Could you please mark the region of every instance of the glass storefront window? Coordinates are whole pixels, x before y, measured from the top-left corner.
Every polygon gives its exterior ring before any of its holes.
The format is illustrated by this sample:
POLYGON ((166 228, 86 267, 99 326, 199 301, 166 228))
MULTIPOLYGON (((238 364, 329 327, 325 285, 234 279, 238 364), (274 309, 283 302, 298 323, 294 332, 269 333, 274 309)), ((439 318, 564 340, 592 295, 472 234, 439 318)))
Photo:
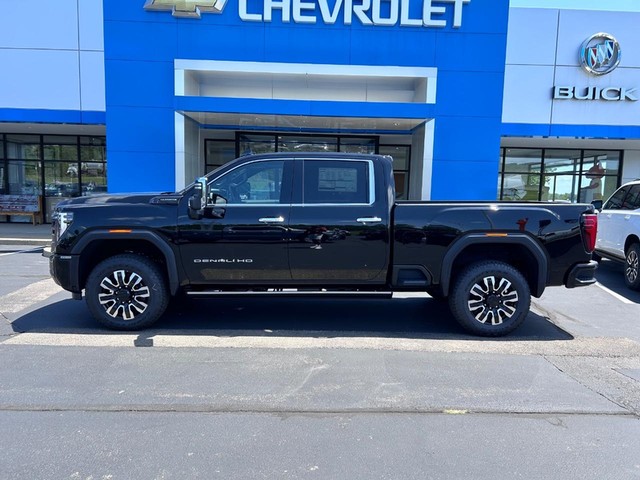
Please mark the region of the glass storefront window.
POLYGON ((47 162, 44 164, 45 182, 45 196, 50 197, 67 197, 67 198, 79 196, 79 186, 74 176, 70 175, 68 169, 68 164, 65 162, 47 162))
POLYGON ((344 137, 340 139, 340 152, 353 153, 364 153, 362 154, 371 153, 371 154, 375 153, 376 143, 375 138, 365 138, 359 137, 355 138, 349 137, 344 137))
POLYGON ((337 152, 338 148, 337 137, 295 136, 278 136, 278 152, 337 152))
POLYGON ((605 200, 611 196, 618 186, 618 177, 620 166, 620 151, 605 151, 585 150, 581 177, 580 202, 588 203, 594 200, 605 200))
POLYGON ((81 162, 81 176, 82 184, 81 193, 83 196, 99 194, 107 192, 106 182, 107 180, 107 162, 81 162))
MULTIPOLYGON (((106 137, 66 135, 38 135, 0 134, 0 193, 39 195, 44 197, 43 207, 45 221, 50 222, 51 212, 57 203, 63 199, 81 195, 88 195, 106 192, 106 137), (6 160, 2 160, 6 150, 6 160)), ((22 217, 11 217, 11 221, 21 222, 30 220, 22 217)))
POLYGON ((105 139, 102 137, 80 137, 80 160, 83 162, 107 162, 105 139))
POLYGON ((578 197, 578 177, 577 175, 580 170, 581 157, 582 153, 581 150, 557 150, 549 149, 544 151, 544 172, 540 200, 547 201, 576 202, 578 197))
POLYGON ((502 200, 509 201, 521 201, 538 200, 540 187, 540 174, 538 173, 529 174, 521 173, 504 173, 502 181, 503 188, 502 193, 502 200))
POLYGON ((44 136, 44 143, 43 148, 44 160, 64 160, 77 161, 78 157, 77 137, 57 136, 44 136))
POLYGON ((393 159, 393 163, 394 177, 396 189, 396 199, 401 200, 405 200, 408 198, 409 176, 409 166, 411 147, 407 145, 379 145, 379 154, 384 155, 390 155, 393 159))
POLYGON ((542 149, 506 149, 503 170, 503 174, 500 180, 502 187, 502 200, 511 201, 519 201, 538 200, 540 189, 540 175, 542 168, 542 149))
POLYGON ((569 173, 574 174, 578 172, 580 168, 581 154, 581 150, 545 150, 544 155, 544 174, 562 174, 569 173))
POLYGON ((394 171, 399 170, 405 171, 409 169, 410 146, 406 145, 380 145, 379 150, 379 155, 390 155, 393 159, 393 167, 394 171))
POLYGON ((270 153, 276 151, 276 140, 275 136, 267 135, 241 135, 239 140, 240 144, 240 155, 270 153))
POLYGON ((584 155, 583 167, 582 172, 586 174, 590 170, 594 171, 598 169, 598 173, 602 173, 605 175, 618 175, 620 166, 620 151, 603 151, 585 150, 584 155))
POLYGON ((578 179, 576 175, 545 175, 543 178, 543 185, 540 200, 544 201, 561 202, 570 202, 575 203, 577 199, 578 179))
POLYGON ((44 167, 45 189, 44 187, 46 209, 45 214, 45 221, 50 223, 52 213, 59 202, 75 197, 80 196, 80 188, 75 174, 70 174, 68 168, 68 162, 55 162, 52 161, 44 163, 44 167))
POLYGON ((107 165, 105 162, 102 166, 102 170, 96 171, 88 170, 86 174, 84 172, 82 176, 81 195, 86 196, 107 193, 107 165))
POLYGON ((236 141, 211 139, 205 140, 205 169, 207 173, 235 158, 235 148, 237 144, 240 155, 277 152, 317 152, 378 153, 392 156, 394 160, 393 166, 396 183, 396 195, 398 199, 407 199, 409 184, 409 164, 411 153, 411 145, 378 145, 378 137, 333 136, 325 135, 265 134, 237 133, 236 141))
POLYGON ((540 173, 542 166, 542 149, 514 149, 508 148, 506 150, 504 172, 527 173, 540 173))
POLYGON ((499 197, 504 200, 533 200, 588 203, 595 200, 608 198, 619 185, 619 177, 622 161, 622 151, 612 151, 559 149, 517 149, 507 148, 502 150, 505 157, 500 174, 499 197))
POLYGON ((21 159, 26 160, 40 160, 40 135, 20 135, 6 134, 7 150, 7 158, 19 160, 21 159))
POLYGON ((205 156, 206 174, 214 170, 220 166, 234 159, 235 157, 235 141, 231 140, 205 140, 205 156))
POLYGON ((40 161, 14 161, 12 160, 7 162, 8 166, 8 178, 9 194, 32 195, 41 195, 40 168, 40 161))

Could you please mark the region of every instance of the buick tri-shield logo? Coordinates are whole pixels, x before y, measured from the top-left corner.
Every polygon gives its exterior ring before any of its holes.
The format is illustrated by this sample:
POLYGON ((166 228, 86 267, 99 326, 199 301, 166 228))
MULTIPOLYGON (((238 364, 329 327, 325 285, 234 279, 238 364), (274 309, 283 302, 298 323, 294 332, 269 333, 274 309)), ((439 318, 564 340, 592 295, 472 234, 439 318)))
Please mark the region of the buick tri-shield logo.
POLYGON ((171 10, 174 17, 191 17, 200 18, 201 14, 205 12, 212 13, 222 13, 222 12, 228 0, 147 0, 144 8, 147 10, 171 10))
POLYGON ((580 58, 582 66, 587 72, 598 76, 607 74, 613 71, 619 65, 621 58, 621 51, 619 43, 613 36, 606 33, 597 33, 589 38, 582 44, 580 58))

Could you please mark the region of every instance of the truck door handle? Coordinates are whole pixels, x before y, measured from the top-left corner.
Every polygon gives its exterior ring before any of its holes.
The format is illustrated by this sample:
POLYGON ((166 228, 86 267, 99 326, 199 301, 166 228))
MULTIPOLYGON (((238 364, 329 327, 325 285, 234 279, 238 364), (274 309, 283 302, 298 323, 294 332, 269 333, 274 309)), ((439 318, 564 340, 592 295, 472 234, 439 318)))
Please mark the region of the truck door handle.
POLYGON ((379 223, 383 220, 379 217, 361 217, 356 219, 356 221, 360 223, 366 224, 371 223, 379 223))
POLYGON ((629 215, 625 215, 624 218, 626 220, 630 220, 631 216, 629 215))
POLYGON ((261 223, 283 223, 285 219, 281 216, 277 217, 264 217, 257 220, 261 223))

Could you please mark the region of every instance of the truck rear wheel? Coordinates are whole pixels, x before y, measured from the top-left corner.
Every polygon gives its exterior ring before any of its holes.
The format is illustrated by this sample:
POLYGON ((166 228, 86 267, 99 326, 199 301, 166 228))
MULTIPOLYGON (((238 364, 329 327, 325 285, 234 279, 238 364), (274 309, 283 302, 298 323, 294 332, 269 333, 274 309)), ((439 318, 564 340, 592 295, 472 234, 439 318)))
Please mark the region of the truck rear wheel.
POLYGON ((167 308, 169 297, 165 280, 158 266, 151 260, 141 256, 130 254, 123 254, 106 259, 95 267, 88 277, 86 285, 86 301, 89 309, 95 318, 108 328, 120 330, 136 330, 150 326, 158 320, 167 308))
POLYGON ((449 301, 451 312, 460 325, 467 331, 476 335, 494 337, 506 335, 516 329, 524 320, 529 312, 530 304, 530 291, 527 281, 519 271, 506 263, 495 261, 489 261, 474 264, 465 269, 458 277, 452 289, 449 301))

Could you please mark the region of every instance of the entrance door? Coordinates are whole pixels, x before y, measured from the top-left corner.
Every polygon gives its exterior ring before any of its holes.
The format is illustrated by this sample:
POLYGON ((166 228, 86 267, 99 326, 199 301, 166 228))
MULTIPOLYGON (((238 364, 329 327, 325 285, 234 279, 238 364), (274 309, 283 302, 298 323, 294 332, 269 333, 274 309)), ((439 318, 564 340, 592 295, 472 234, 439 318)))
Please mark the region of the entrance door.
POLYGON ((299 283, 322 284, 376 284, 385 282, 389 245, 388 233, 389 215, 386 198, 382 198, 382 188, 378 188, 378 197, 376 202, 376 190, 373 161, 336 157, 332 159, 313 159, 299 160, 296 165, 294 201, 290 219, 291 240, 289 251, 292 276, 299 283))
POLYGON ((240 283, 255 283, 284 282, 291 279, 287 252, 288 230, 291 199, 292 160, 256 160, 231 169, 209 183, 210 189, 227 199, 227 203, 218 207, 224 211, 224 218, 205 218, 198 220, 189 219, 187 213, 188 194, 182 202, 179 231, 181 256, 188 277, 193 284, 240 283))

